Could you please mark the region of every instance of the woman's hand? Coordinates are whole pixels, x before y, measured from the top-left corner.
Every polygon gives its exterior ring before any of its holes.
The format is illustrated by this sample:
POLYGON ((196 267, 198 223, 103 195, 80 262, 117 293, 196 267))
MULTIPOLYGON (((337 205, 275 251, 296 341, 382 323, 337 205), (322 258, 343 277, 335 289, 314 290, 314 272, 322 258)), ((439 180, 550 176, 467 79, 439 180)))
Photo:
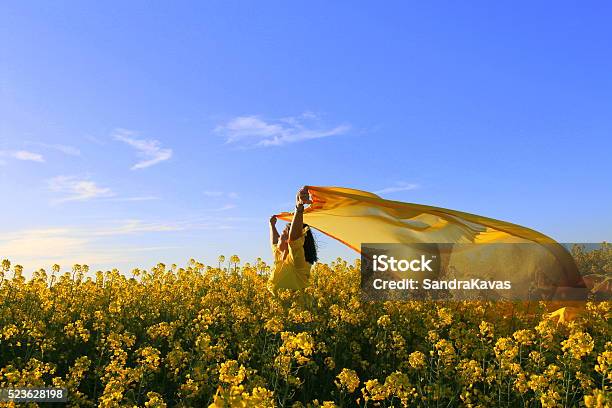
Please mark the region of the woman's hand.
POLYGON ((277 219, 275 215, 274 215, 270 217, 269 222, 271 226, 275 226, 277 221, 277 219))
POLYGON ((311 204, 312 202, 309 195, 308 188, 304 185, 298 192, 296 196, 296 205, 298 205, 311 204))

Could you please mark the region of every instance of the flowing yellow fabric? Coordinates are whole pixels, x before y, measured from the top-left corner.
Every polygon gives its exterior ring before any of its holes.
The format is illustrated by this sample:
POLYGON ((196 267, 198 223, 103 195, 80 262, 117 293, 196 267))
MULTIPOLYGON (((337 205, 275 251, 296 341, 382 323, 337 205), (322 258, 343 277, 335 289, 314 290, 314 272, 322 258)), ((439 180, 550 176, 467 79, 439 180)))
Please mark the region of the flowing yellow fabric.
MULTIPOLYGON (((556 287, 584 288, 584 283, 570 254, 559 244, 545 235, 531 229, 514 224, 481 216, 453 210, 424 205, 387 200, 372 193, 348 188, 307 186, 313 203, 304 211, 304 222, 323 233, 336 239, 359 252, 362 243, 398 243, 407 244, 438 243, 465 244, 474 243, 530 243, 542 245, 531 245, 541 249, 538 254, 515 253, 513 259, 498 259, 498 265, 508 265, 513 262, 520 261, 524 271, 523 283, 527 286, 534 277, 534 273, 542 271, 543 258, 547 269, 553 261, 557 266, 556 271, 548 280, 556 287)), ((470 263, 470 267, 474 268, 474 260, 467 254, 453 254, 452 261, 459 265, 470 263)), ((293 214, 287 212, 276 215, 281 219, 290 221, 293 214)), ((499 267, 497 274, 502 275, 510 270, 508 267, 499 267)), ((482 263, 483 275, 485 268, 490 275, 490 265, 482 263)), ((472 277, 478 277, 479 271, 476 267, 472 277)), ((487 276, 487 278, 504 278, 501 276, 487 276)))

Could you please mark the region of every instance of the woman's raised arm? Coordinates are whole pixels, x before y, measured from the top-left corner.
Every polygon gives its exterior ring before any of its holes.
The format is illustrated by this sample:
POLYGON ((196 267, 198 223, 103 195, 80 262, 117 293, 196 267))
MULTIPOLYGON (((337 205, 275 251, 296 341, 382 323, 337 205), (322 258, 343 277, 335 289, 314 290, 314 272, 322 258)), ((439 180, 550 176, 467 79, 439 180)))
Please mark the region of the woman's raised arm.
POLYGON ((272 216, 269 221, 270 225, 270 235, 271 245, 275 245, 278 243, 279 235, 279 234, 276 228, 276 222, 277 220, 275 216, 272 216))
POLYGON ((298 192, 296 196, 296 206, 291 225, 289 233, 289 240, 296 240, 300 238, 302 234, 303 226, 303 218, 304 204, 310 204, 311 202, 308 191, 307 187, 302 187, 298 192))

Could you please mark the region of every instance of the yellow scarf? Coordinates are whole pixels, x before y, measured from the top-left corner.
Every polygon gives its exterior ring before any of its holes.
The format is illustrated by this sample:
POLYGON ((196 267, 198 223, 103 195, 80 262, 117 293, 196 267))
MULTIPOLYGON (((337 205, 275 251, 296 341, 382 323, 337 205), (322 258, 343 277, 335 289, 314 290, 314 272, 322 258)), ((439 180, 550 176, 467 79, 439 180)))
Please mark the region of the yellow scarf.
MULTIPOLYGON (((521 261, 521 265, 526 265, 523 281, 528 282, 534 268, 540 268, 543 253, 557 263, 557 271, 547 280, 557 287, 584 288, 584 283, 571 256, 566 249, 551 238, 534 230, 507 222, 458 211, 430 206, 383 199, 372 193, 348 188, 307 186, 313 203, 304 212, 304 222, 319 231, 341 242, 360 253, 361 243, 396 243, 409 244, 432 243, 532 243, 534 247, 540 247, 541 251, 533 254, 533 259, 525 259, 524 253, 519 259, 505 259, 509 262, 521 261)), ((490 265, 482 265, 482 271, 474 270, 473 276, 481 275, 490 278, 490 265)), ((276 216, 288 222, 292 219, 293 213, 285 212, 276 216)), ((501 267, 497 273, 499 279, 511 269, 501 267)), ((471 261, 464 257, 464 263, 471 261)))

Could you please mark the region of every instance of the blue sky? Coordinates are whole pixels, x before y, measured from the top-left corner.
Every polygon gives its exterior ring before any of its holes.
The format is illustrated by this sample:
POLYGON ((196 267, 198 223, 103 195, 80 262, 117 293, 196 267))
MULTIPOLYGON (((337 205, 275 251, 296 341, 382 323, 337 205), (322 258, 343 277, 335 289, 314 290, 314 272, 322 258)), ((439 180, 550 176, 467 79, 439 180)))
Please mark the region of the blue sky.
MULTIPOLYGON (((267 216, 290 207, 298 187, 305 184, 345 186, 380 192, 383 197, 468 211, 529 226, 562 241, 600 242, 612 232, 610 166, 612 123, 612 27, 609 23, 612 7, 608 2, 592 2, 585 8, 574 2, 437 3, 318 1, 304 3, 286 2, 8 2, 0 4, 0 171, 1 199, 0 255, 31 268, 88 263, 93 269, 149 267, 158 262, 185 264, 190 257, 215 264, 218 254, 238 254, 245 261, 268 256, 267 216)), ((320 238, 323 261, 354 254, 334 242, 320 238)))

